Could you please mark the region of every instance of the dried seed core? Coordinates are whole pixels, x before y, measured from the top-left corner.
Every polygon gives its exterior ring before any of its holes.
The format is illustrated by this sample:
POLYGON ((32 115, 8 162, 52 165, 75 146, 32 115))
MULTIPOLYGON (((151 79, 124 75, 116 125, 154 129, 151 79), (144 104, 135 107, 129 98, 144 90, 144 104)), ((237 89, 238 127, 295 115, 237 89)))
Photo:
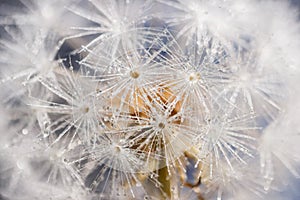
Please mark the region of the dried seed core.
POLYGON ((196 81, 200 80, 201 77, 199 72, 195 72, 197 73, 191 73, 189 77, 189 81, 194 82, 198 82, 196 81))
POLYGON ((132 71, 131 70, 130 75, 132 78, 137 79, 138 78, 140 74, 136 71, 132 71))
POLYGON ((121 150, 122 149, 118 146, 115 146, 114 149, 116 153, 119 153, 121 150))
POLYGON ((162 129, 165 127, 165 124, 161 122, 158 124, 158 126, 161 130, 162 129))
POLYGON ((90 109, 89 107, 86 107, 83 109, 84 113, 88 113, 90 109))

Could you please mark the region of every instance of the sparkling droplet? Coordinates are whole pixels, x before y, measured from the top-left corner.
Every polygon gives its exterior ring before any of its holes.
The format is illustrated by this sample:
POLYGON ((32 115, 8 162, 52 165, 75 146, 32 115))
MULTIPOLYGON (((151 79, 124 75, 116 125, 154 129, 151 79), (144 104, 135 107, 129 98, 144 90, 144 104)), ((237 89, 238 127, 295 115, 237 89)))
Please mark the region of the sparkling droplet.
POLYGON ((28 134, 28 130, 26 129, 22 129, 22 134, 27 135, 28 134))
POLYGON ((134 141, 132 140, 130 140, 129 143, 129 147, 132 147, 134 145, 134 141))
POLYGON ((43 136, 45 138, 49 136, 49 133, 44 133, 43 136))

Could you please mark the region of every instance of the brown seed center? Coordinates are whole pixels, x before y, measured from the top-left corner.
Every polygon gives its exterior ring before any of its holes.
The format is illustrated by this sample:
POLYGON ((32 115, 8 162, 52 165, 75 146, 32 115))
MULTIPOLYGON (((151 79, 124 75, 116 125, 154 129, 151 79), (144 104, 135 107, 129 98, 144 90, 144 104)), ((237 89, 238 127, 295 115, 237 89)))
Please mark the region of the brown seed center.
POLYGON ((189 80, 192 81, 196 81, 200 80, 201 76, 200 77, 200 73, 196 72, 198 73, 193 73, 189 76, 189 80))
POLYGON ((84 113, 88 113, 90 109, 89 107, 86 107, 83 109, 84 113))
POLYGON ((158 126, 161 130, 162 129, 165 127, 165 124, 161 122, 158 124, 158 126))
POLYGON ((131 71, 130 74, 131 77, 135 79, 137 79, 138 78, 140 74, 139 73, 135 71, 131 71))
POLYGON ((118 153, 122 150, 121 149, 119 146, 115 146, 114 150, 116 150, 114 151, 118 153))

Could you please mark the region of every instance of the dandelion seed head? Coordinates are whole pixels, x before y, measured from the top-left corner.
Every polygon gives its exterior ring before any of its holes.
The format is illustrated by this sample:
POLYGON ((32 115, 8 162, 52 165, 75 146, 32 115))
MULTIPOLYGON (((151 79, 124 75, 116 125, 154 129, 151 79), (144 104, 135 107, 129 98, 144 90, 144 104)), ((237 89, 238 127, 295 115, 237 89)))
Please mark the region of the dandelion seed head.
POLYGON ((0 39, 1 115, 0 189, 0 193, 12 199, 143 199, 212 199, 261 198, 267 193, 273 193, 278 187, 283 188, 291 176, 299 178, 299 127, 297 119, 299 112, 297 54, 300 42, 295 42, 300 30, 294 14, 284 2, 262 1, 186 0, 158 0, 154 1, 124 0, 96 0, 86 1, 76 0, 56 1, 20 0, 23 12, 6 11, 0 39))

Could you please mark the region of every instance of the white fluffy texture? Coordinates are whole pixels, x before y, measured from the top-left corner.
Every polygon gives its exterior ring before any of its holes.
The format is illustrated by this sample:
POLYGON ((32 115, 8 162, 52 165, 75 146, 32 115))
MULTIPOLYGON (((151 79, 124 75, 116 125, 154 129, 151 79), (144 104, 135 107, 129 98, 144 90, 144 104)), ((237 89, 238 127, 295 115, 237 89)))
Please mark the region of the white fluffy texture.
POLYGON ((56 34, 66 36, 70 33, 70 29, 68 29, 68 25, 71 25, 74 19, 71 18, 75 16, 70 16, 69 11, 65 8, 72 4, 78 2, 78 0, 47 0, 43 1, 35 0, 20 0, 20 3, 24 5, 18 12, 13 14, 9 13, 5 18, 7 22, 6 25, 16 24, 20 26, 26 26, 35 27, 45 32, 45 34, 56 34))
POLYGON ((233 41, 239 43, 243 46, 245 44, 242 38, 247 38, 254 41, 254 48, 265 57, 264 61, 273 63, 277 63, 280 69, 284 65, 293 70, 299 71, 299 59, 296 58, 299 53, 299 47, 300 43, 298 39, 299 37, 300 25, 296 22, 299 14, 297 10, 288 5, 286 1, 274 1, 270 0, 264 1, 253 1, 249 0, 241 1, 231 0, 227 1, 219 0, 208 1, 208 2, 194 0, 184 1, 180 1, 158 0, 158 2, 169 5, 177 10, 170 13, 165 13, 166 20, 172 27, 179 28, 177 36, 190 38, 194 34, 200 35, 210 33, 220 39, 225 45, 229 42, 233 41))
POLYGON ((257 172, 258 168, 257 166, 257 162, 253 162, 246 165, 240 164, 236 162, 231 163, 236 169, 239 168, 239 170, 232 171, 229 167, 222 167, 222 172, 220 169, 218 172, 212 179, 208 178, 202 179, 205 184, 204 191, 204 198, 209 200, 218 199, 234 199, 238 198, 239 200, 240 195, 247 196, 247 199, 258 199, 265 196, 265 192, 263 188, 262 179, 261 175, 257 172))
POLYGON ((275 182, 279 181, 286 184, 289 182, 287 177, 291 176, 287 173, 290 173, 299 179, 300 175, 300 158, 299 153, 300 149, 299 145, 300 139, 300 129, 299 120, 300 110, 299 97, 295 95, 292 100, 288 101, 289 105, 287 111, 280 116, 271 126, 266 129, 264 134, 260 142, 260 153, 262 170, 266 183, 266 188, 272 187, 271 182, 275 178, 275 182))
POLYGON ((106 40, 107 37, 113 37, 116 39, 112 42, 115 48, 121 43, 131 39, 133 33, 138 31, 138 28, 141 28, 143 23, 151 17, 148 11, 151 7, 152 1, 146 0, 147 1, 133 0, 92 0, 88 2, 83 1, 79 4, 70 7, 69 10, 79 17, 83 18, 86 24, 81 25, 83 26, 75 25, 71 28, 79 32, 70 36, 69 38, 80 38, 86 36, 92 36, 93 39, 83 46, 87 48, 93 49, 106 40))
POLYGON ((0 55, 1 71, 1 82, 3 83, 10 80, 17 80, 24 83, 37 80, 37 77, 44 76, 48 76, 53 68, 57 64, 53 60, 56 54, 57 40, 47 36, 43 31, 37 28, 33 27, 23 27, 17 29, 9 26, 5 27, 7 38, 0 40, 1 56, 0 55))
POLYGON ((240 1, 236 1, 237 5, 242 4, 236 8, 240 11, 242 6, 242 12, 236 17, 246 29, 246 31, 252 34, 254 33, 257 40, 258 49, 262 50, 262 52, 266 52, 267 56, 266 61, 275 61, 284 59, 285 63, 294 70, 299 70, 299 60, 296 55, 299 55, 299 48, 300 42, 295 38, 299 38, 300 25, 296 22, 299 16, 299 12, 295 9, 290 6, 284 1, 248 1, 249 3, 252 2, 250 5, 240 1))
POLYGON ((54 187, 48 184, 42 183, 44 182, 39 182, 34 180, 30 180, 30 185, 29 183, 28 185, 29 180, 28 182, 24 183, 24 185, 23 186, 19 188, 17 192, 15 190, 12 194, 5 192, 3 194, 4 197, 9 198, 16 200, 30 200, 35 199, 54 200, 52 199, 61 200, 88 200, 92 199, 90 196, 86 195, 86 191, 85 191, 80 188, 73 188, 63 187, 65 188, 54 187))
POLYGON ((5 19, 1 21, 4 33, 0 41, 0 84, 1 89, 0 126, 0 194, 10 199, 64 199, 77 200, 114 198, 112 199, 156 198, 160 199, 195 198, 202 196, 206 199, 254 199, 263 197, 281 199, 288 198, 279 194, 296 178, 300 178, 300 88, 300 24, 297 20, 299 12, 291 8, 286 1, 258 0, 166 0, 146 1, 146 6, 140 0, 93 0, 89 1, 71 0, 58 1, 20 0, 24 6, 23 13, 5 12, 5 19), (77 52, 82 57, 79 63, 80 69, 59 69, 60 62, 55 58, 63 43, 76 46, 83 45, 77 52), (169 28, 154 28, 160 21, 169 28), (201 176, 201 186, 187 181, 198 183, 201 176), (150 8, 160 8, 156 12, 150 8), (182 189, 181 184, 188 186, 182 189))

